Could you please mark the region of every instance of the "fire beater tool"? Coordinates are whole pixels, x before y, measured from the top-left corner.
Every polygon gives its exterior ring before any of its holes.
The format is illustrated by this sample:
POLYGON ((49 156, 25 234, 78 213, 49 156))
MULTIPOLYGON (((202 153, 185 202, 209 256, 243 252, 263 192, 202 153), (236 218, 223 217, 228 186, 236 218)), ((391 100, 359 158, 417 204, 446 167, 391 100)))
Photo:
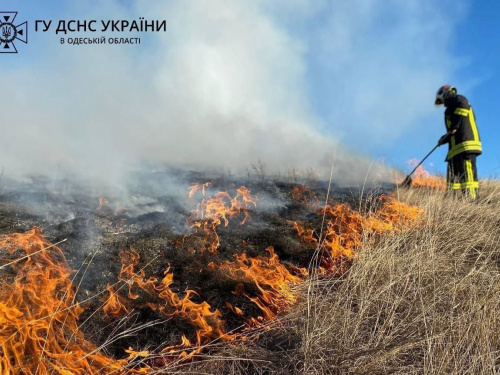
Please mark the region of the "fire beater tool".
POLYGON ((441 145, 437 144, 415 167, 406 177, 402 183, 401 182, 400 187, 410 187, 412 183, 412 178, 411 176, 424 161, 441 145))

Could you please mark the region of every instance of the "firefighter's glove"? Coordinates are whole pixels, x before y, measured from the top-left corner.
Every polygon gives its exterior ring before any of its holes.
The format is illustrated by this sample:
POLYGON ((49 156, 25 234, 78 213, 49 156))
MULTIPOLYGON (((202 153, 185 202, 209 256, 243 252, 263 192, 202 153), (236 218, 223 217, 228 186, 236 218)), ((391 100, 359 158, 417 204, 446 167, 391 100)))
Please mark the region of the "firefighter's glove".
POLYGON ((438 144, 438 146, 441 146, 449 142, 450 136, 452 136, 448 133, 444 135, 439 139, 438 144))

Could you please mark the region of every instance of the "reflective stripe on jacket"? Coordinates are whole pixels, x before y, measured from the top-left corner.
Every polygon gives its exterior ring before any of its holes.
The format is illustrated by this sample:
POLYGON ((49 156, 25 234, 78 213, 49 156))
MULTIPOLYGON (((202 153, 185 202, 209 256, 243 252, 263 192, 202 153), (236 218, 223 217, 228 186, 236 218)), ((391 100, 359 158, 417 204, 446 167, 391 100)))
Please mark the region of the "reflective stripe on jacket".
POLYGON ((445 123, 447 131, 456 130, 455 134, 451 136, 449 143, 449 151, 446 157, 446 161, 461 153, 467 152, 477 154, 482 154, 482 147, 477 126, 474 112, 468 101, 464 96, 458 95, 453 95, 445 101, 446 110, 445 113, 445 123))

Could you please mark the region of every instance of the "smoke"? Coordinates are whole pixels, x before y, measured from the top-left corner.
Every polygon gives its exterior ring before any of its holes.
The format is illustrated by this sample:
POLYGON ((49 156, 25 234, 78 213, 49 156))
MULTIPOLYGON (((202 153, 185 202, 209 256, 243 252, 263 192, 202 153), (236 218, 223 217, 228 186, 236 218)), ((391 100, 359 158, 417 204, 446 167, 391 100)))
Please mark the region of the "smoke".
POLYGON ((257 160, 263 160, 271 171, 312 167, 325 172, 335 153, 338 178, 348 181, 362 180, 370 168, 371 158, 353 155, 352 148, 367 145, 356 141, 360 135, 370 138, 371 144, 383 144, 388 136, 394 138, 430 113, 423 109, 436 86, 453 68, 448 64, 435 64, 437 60, 446 61, 450 35, 437 30, 444 17, 431 1, 373 2, 280 1, 272 5, 263 1, 230 1, 226 0, 153 2, 136 0, 131 2, 111 1, 104 5, 89 0, 75 4, 68 1, 58 16, 62 19, 138 19, 166 19, 166 33, 142 34, 142 46, 61 46, 55 34, 36 35, 38 46, 30 62, 2 66, 0 161, 8 174, 36 172, 54 174, 57 169, 69 170, 83 175, 114 180, 147 162, 199 168, 215 167, 241 171, 257 160), (341 112, 340 95, 352 105, 341 112), (389 17, 391 23, 385 26, 385 17, 389 17), (392 132, 396 121, 400 129, 392 132))

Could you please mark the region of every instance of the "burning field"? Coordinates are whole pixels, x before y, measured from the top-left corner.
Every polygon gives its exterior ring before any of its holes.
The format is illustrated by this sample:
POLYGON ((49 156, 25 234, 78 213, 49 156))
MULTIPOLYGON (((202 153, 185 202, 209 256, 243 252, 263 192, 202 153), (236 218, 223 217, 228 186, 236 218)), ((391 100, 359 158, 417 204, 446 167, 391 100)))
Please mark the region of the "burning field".
MULTIPOLYGON (((311 186, 291 182, 243 181, 227 178, 207 178, 194 174, 185 174, 173 188, 150 190, 139 187, 120 194, 106 195, 65 182, 49 183, 33 178, 31 182, 5 184, 1 199, 0 333, 1 340, 0 367, 2 374, 70 374, 155 373, 171 371, 215 358, 227 348, 262 344, 294 347, 294 342, 270 344, 266 338, 271 326, 280 325, 280 319, 305 301, 303 290, 310 280, 338 280, 344 276, 365 246, 421 226, 424 213, 422 209, 403 203, 380 188, 364 195, 359 191, 334 187, 330 193, 326 184, 319 182, 311 186)), ((160 187, 166 175, 142 176, 160 187)))
POLYGON ((500 186, 498 181, 477 181, 476 158, 482 153, 479 177, 498 172, 498 160, 486 147, 495 129, 487 108, 493 97, 483 88, 488 80, 474 81, 475 72, 491 72, 490 59, 477 59, 477 64, 456 64, 492 47, 487 38, 494 34, 485 20, 491 13, 480 7, 423 0, 376 2, 197 0, 147 1, 133 0, 36 2, 6 0, 0 18, 2 132, 0 139, 0 375, 89 375, 168 374, 267 375, 500 374, 500 186), (462 26, 464 18, 477 24, 472 35, 462 26), (444 119, 432 104, 445 105, 444 119), (403 161, 427 153, 422 159, 403 161))

